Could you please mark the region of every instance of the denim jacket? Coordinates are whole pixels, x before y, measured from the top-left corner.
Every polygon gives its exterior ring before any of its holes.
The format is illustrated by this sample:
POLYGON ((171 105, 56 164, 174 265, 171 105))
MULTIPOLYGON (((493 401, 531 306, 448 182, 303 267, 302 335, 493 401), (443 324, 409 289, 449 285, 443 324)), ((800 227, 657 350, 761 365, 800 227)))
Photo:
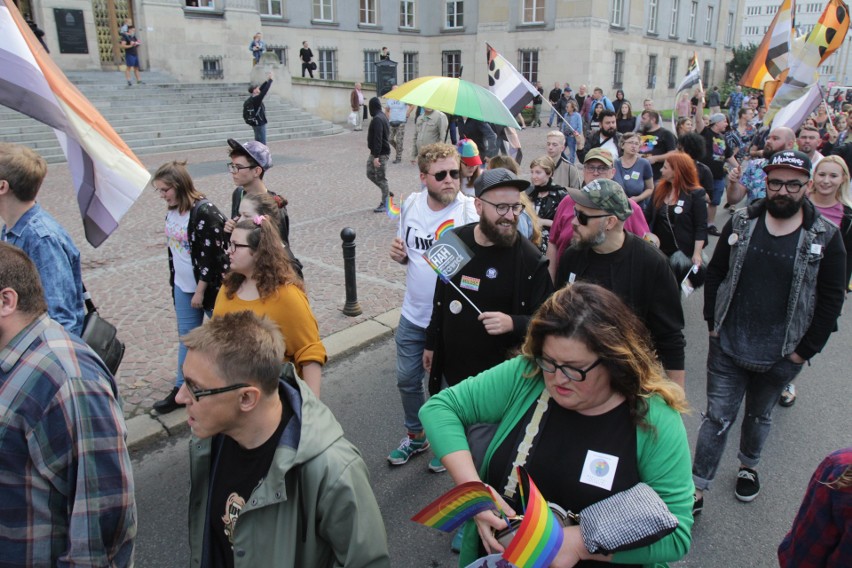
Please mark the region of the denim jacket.
MULTIPOLYGON (((845 262, 846 252, 837 227, 823 218, 808 199, 803 199, 803 222, 794 265, 792 285, 786 306, 785 336, 782 356, 786 357, 795 352, 804 359, 809 359, 821 350, 836 327, 836 320, 840 313, 845 296, 845 262)), ((754 201, 747 209, 738 210, 724 228, 709 266, 705 291, 704 315, 710 330, 719 332, 727 315, 739 281, 751 238, 759 217, 765 214, 765 200, 754 201)))

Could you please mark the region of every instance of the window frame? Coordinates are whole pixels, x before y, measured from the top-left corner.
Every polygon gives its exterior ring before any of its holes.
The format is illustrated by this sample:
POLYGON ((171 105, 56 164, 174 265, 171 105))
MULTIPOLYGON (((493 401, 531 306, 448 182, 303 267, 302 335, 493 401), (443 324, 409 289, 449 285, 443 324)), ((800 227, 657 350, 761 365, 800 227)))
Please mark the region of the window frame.
POLYGON ((337 48, 317 48, 317 69, 318 79, 329 80, 336 80, 337 76, 337 48))
POLYGON ((456 78, 459 77, 462 65, 461 60, 461 50, 442 50, 442 76, 447 77, 452 77, 456 78), (452 57, 458 61, 450 62, 448 59, 452 57))
POLYGON ((403 82, 407 82, 416 78, 419 76, 419 52, 403 52, 403 82))
POLYGON ((677 75, 678 57, 669 57, 668 89, 672 89, 676 88, 677 84, 677 75))
POLYGON ((715 7, 711 5, 707 7, 707 13, 705 25, 704 38, 704 44, 710 44, 712 40, 713 20, 715 12, 715 7))
POLYGON ((690 41, 695 41, 695 34, 697 17, 698 5, 698 1, 694 0, 691 3, 689 19, 688 33, 687 38, 690 41))
POLYGON ((648 12, 649 16, 648 18, 647 33, 655 35, 659 34, 658 33, 658 17, 659 13, 658 8, 658 4, 659 0, 648 0, 648 12))
POLYGON ((624 26, 623 22, 624 12, 624 0, 611 0, 610 13, 610 27, 623 28, 624 26))
POLYGON ((672 0, 672 17, 670 21, 669 37, 674 38, 678 38, 678 30, 679 4, 680 0, 672 0))
POLYGON ((518 70, 526 80, 533 84, 534 84, 538 81, 539 69, 539 48, 529 48, 527 49, 518 49, 518 70))
POLYGON ((459 30, 464 28, 464 0, 445 0, 444 21, 444 29, 449 30, 459 30), (451 14, 450 10, 451 6, 455 9, 452 14, 452 19, 453 25, 451 25, 451 14))
POLYGON ((522 0, 521 7, 521 22, 525 25, 545 24, 545 0, 522 0), (528 14, 531 14, 532 19, 528 19, 528 14), (540 12, 540 18, 537 16, 540 12))
POLYGON ((416 0, 400 0, 400 16, 399 29, 416 29, 416 0), (403 20, 409 18, 411 21, 411 25, 407 25, 403 20))
POLYGON ((657 54, 649 54, 648 59, 647 82, 646 87, 649 89, 654 89, 656 85, 657 67, 658 58, 657 54))
POLYGON ((284 19, 284 0, 258 0, 258 9, 261 18, 268 19, 284 19), (276 14, 271 12, 271 6, 273 3, 277 3, 279 8, 280 13, 276 14), (265 5, 269 12, 265 12, 261 11, 261 5, 265 5))
POLYGON ((380 51, 372 49, 363 49, 363 64, 364 76, 363 83, 375 84, 377 80, 377 71, 375 66, 375 62, 379 61, 380 51), (374 56, 372 60, 368 59, 370 55, 374 56))
POLYGON ((359 26, 378 26, 378 0, 359 0, 359 26), (367 21, 371 19, 373 21, 367 21))
POLYGON ((336 11, 335 0, 312 0, 312 10, 311 14, 312 16, 311 21, 315 23, 335 23, 335 13, 336 11), (326 4, 330 13, 329 15, 324 15, 326 4))
POLYGON ((623 80, 625 60, 625 51, 621 50, 615 50, 614 53, 613 76, 613 89, 619 89, 623 88, 623 80))

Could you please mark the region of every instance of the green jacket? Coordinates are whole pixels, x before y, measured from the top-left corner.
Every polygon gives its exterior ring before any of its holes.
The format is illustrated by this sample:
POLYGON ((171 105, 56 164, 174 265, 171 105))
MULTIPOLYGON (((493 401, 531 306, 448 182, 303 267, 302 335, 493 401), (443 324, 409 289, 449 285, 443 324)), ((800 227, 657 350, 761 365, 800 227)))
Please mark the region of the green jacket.
MULTIPOLYGON (((484 476, 494 452, 541 394, 545 384, 540 373, 530 378, 524 378, 538 369, 521 355, 436 394, 421 408, 420 417, 434 452, 440 458, 452 452, 469 449, 464 427, 479 423, 500 424, 486 452, 479 476, 484 476)), ((649 406, 645 419, 654 429, 637 428, 637 459, 640 478, 655 490, 680 523, 673 533, 650 545, 614 554, 612 563, 665 566, 664 562, 675 561, 686 555, 691 543, 692 511, 694 488, 691 472, 691 459, 686 433, 681 417, 658 396, 648 398, 649 406)), ((466 566, 477 558, 479 542, 478 533, 469 520, 458 565, 466 566)), ((582 432, 577 441, 582 444, 582 432)))
MULTIPOLYGON (((380 511, 369 482, 367 469, 357 449, 343 437, 343 430, 329 409, 315 397, 303 382, 296 380, 293 365, 286 364, 278 388, 283 402, 294 410, 294 415, 284 430, 268 474, 254 490, 241 512, 235 528, 233 549, 236 568, 274 567, 319 568, 339 566, 381 568, 390 567, 386 534, 380 511)), ((201 440, 193 438, 190 443, 191 484, 189 514, 189 536, 192 568, 209 566, 207 541, 209 478, 220 436, 201 440)))

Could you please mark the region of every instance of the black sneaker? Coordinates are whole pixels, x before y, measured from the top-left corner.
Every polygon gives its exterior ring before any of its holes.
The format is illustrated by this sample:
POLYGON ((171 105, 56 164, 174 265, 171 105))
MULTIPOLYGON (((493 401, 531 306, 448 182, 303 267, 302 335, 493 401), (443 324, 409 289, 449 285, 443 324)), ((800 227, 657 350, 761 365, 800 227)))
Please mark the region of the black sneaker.
POLYGON ((175 386, 168 396, 162 400, 155 402, 153 406, 153 409, 160 414, 167 414, 185 405, 176 402, 176 398, 179 388, 175 386))
POLYGON ((709 227, 708 225, 707 231, 708 235, 714 236, 716 237, 720 236, 720 232, 714 225, 710 225, 709 227))
POLYGON ((380 203, 373 211, 375 213, 380 213, 388 211, 384 203, 380 203))
POLYGON ((704 500, 703 496, 699 498, 697 495, 694 495, 694 502, 692 511, 693 517, 699 515, 703 510, 704 504, 704 500))
POLYGON ((754 469, 745 467, 740 467, 737 477, 735 496, 740 502, 751 502, 757 497, 760 491, 760 486, 758 474, 754 469))

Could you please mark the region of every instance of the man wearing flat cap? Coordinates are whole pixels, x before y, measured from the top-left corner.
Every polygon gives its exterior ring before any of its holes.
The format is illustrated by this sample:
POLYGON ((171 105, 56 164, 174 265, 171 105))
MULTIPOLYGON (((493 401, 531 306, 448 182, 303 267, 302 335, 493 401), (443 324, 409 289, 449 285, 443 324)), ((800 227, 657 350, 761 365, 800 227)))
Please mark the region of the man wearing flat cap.
POLYGON ((439 279, 436 284, 431 320, 427 329, 424 356, 424 366, 430 374, 429 388, 431 393, 439 391, 443 382, 450 386, 508 359, 524 339, 531 315, 554 290, 545 260, 538 249, 517 231, 518 218, 523 208, 519 194, 530 185, 508 170, 499 168, 483 172, 475 182, 475 205, 480 221, 453 230, 472 252, 472 258, 451 280, 458 290, 439 279))
POLYGON ((574 203, 573 232, 571 244, 561 256, 555 280, 556 289, 579 281, 597 284, 613 292, 628 304, 648 327, 656 351, 669 377, 683 387, 684 381, 685 341, 683 333, 684 317, 681 303, 672 299, 679 296, 678 285, 666 258, 658 249, 641 238, 625 230, 625 221, 634 214, 632 203, 618 183, 609 179, 597 179, 590 182, 581 189, 569 188, 568 192, 574 203))
POLYGON ((704 315, 710 333, 707 366, 707 408, 699 429, 693 466, 693 476, 696 489, 694 514, 702 510, 704 492, 710 488, 722 456, 729 431, 745 397, 745 412, 741 428, 735 497, 742 502, 751 502, 759 495, 760 485, 756 468, 771 427, 772 412, 785 386, 801 372, 803 364, 822 350, 836 326, 846 292, 845 272, 846 252, 837 226, 823 218, 806 196, 811 187, 811 159, 797 150, 777 151, 763 168, 766 175, 766 197, 736 211, 723 229, 706 273, 704 315))

